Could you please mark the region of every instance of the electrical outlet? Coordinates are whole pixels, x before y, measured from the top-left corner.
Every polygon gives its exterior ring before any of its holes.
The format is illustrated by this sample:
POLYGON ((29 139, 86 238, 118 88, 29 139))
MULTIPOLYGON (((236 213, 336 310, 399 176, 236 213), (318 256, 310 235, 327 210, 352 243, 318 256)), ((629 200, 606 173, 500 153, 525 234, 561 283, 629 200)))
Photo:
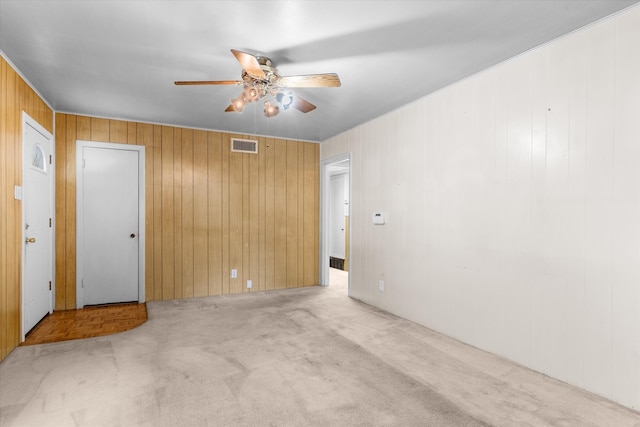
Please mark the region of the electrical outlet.
POLYGON ((238 269, 232 269, 231 272, 231 278, 236 278, 238 277, 237 270, 238 269))
POLYGON ((379 280, 379 289, 382 293, 384 290, 384 282, 383 280, 379 280))
POLYGON ((250 280, 247 280, 247 288, 250 289, 252 288, 252 280, 248 279, 250 280))

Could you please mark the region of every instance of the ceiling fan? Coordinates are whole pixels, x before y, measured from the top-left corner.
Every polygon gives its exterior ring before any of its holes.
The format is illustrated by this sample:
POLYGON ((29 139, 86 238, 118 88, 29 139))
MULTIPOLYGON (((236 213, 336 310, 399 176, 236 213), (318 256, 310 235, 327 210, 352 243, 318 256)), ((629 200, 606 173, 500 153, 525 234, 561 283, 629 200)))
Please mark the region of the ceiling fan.
POLYGON ((293 107, 304 113, 314 110, 316 106, 302 98, 293 95, 289 88, 334 87, 340 87, 341 83, 337 74, 333 73, 307 75, 281 76, 268 57, 256 56, 251 54, 231 49, 232 54, 236 57, 243 69, 241 80, 195 81, 175 81, 175 85, 234 85, 243 86, 243 91, 238 97, 231 100, 231 104, 227 107, 226 112, 241 112, 246 104, 265 98, 264 113, 266 117, 272 117, 278 114, 280 109, 285 110, 293 107))

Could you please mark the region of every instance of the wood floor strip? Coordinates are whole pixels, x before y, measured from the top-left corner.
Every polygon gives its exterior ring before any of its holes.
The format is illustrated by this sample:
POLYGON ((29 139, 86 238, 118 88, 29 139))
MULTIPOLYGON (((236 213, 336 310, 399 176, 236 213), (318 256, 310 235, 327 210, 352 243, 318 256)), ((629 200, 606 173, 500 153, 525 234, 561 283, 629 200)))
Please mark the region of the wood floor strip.
POLYGON ((137 327, 146 322, 147 318, 146 303, 128 303, 122 304, 85 308, 77 310, 68 310, 56 311, 52 314, 47 316, 31 331, 27 335, 22 345, 30 345, 63 341, 102 336, 123 332, 137 327))

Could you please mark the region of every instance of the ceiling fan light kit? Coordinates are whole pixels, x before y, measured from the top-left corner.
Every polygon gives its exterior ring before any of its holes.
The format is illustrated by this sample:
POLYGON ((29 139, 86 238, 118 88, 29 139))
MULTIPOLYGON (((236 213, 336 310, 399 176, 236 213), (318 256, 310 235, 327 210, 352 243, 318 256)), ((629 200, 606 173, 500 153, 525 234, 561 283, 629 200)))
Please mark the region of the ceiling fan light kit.
POLYGON ((265 98, 264 107, 264 115, 269 118, 277 115, 281 109, 286 112, 291 106, 304 113, 314 110, 316 106, 302 98, 293 95, 287 88, 304 87, 338 87, 342 84, 335 73, 292 76, 280 76, 276 68, 272 66, 272 62, 268 57, 257 56, 232 49, 230 50, 243 68, 241 80, 199 81, 176 81, 175 85, 243 85, 243 91, 235 98, 231 99, 230 104, 225 111, 241 113, 245 105, 265 98))

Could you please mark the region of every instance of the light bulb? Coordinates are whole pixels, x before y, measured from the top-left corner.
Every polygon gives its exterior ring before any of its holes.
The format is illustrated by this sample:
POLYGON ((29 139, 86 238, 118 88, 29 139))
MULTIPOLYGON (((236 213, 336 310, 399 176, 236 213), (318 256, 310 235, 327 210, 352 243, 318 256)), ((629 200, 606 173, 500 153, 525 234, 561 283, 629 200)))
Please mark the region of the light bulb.
POLYGON ((233 99, 232 98, 231 102, 235 110, 235 111, 240 112, 242 111, 245 105, 245 101, 243 97, 241 95, 237 97, 239 98, 233 99))
POLYGON ((284 110, 287 110, 291 105, 293 101, 293 97, 291 93, 285 93, 281 92, 277 94, 276 98, 284 110))
POLYGON ((279 112, 279 107, 270 103, 271 102, 267 101, 264 104, 264 112, 265 116, 269 118, 272 117, 276 116, 279 112))
POLYGON ((253 86, 249 85, 245 86, 245 87, 243 92, 247 102, 253 102, 258 100, 259 98, 259 92, 257 88, 253 86))

